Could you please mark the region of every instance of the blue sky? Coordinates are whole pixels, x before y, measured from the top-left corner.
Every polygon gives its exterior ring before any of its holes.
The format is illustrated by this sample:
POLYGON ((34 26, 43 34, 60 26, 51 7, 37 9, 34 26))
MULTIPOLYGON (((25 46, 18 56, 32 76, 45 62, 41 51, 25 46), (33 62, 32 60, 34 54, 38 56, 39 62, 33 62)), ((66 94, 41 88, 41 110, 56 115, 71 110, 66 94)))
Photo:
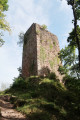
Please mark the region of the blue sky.
POLYGON ((17 67, 18 69, 21 65, 22 61, 22 47, 19 47, 17 44, 18 40, 19 40, 18 36, 20 32, 24 32, 25 33, 29 27, 30 27, 32 23, 36 23, 41 24, 39 25, 46 24, 47 26, 49 31, 56 35, 57 35, 59 41, 60 47, 61 48, 63 48, 67 44, 66 40, 68 36, 68 33, 72 30, 73 24, 72 26, 72 21, 73 17, 71 7, 66 4, 66 0, 61 0, 63 1, 57 0, 8 0, 9 8, 9 9, 6 13, 6 18, 9 23, 12 30, 12 34, 11 32, 10 36, 8 32, 4 32, 4 37, 5 43, 0 49, 0 83, 1 87, 4 87, 9 85, 12 84, 13 80, 13 78, 18 76, 18 74, 17 67))

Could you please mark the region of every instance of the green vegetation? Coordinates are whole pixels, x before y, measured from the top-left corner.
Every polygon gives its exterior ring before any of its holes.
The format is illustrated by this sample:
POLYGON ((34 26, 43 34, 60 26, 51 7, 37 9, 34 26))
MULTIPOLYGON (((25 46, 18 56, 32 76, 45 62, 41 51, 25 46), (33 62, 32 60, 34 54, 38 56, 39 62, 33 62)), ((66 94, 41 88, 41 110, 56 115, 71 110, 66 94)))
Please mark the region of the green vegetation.
POLYGON ((52 50, 53 49, 53 45, 51 43, 50 45, 50 50, 52 50))
POLYGON ((54 65, 59 64, 60 60, 58 56, 56 56, 52 59, 54 60, 49 60, 49 63, 52 70, 54 66, 54 65))
POLYGON ((44 40, 40 40, 40 43, 44 42, 42 41, 44 40))
POLYGON ((53 48, 53 46, 56 46, 56 42, 54 41, 52 44, 52 40, 48 39, 50 40, 46 40, 49 42, 50 46, 50 50, 54 49, 53 48))
MULTIPOLYGON (((6 30, 10 32, 11 31, 8 23, 5 19, 5 16, 7 15, 3 14, 5 13, 3 12, 8 10, 8 3, 7 5, 8 0, 0 0, 0 30, 4 30, 5 31, 6 30)), ((1 47, 4 43, 4 40, 2 38, 3 34, 4 33, 0 32, 0 45, 1 47)))
POLYGON ((53 60, 49 60, 49 63, 52 70, 54 65, 55 64, 53 60))
POLYGON ((19 34, 19 41, 16 43, 21 46, 22 44, 23 46, 24 40, 24 34, 25 33, 21 32, 19 34))
POLYGON ((54 40, 53 44, 56 46, 56 42, 54 40))
POLYGON ((75 53, 75 49, 76 51, 75 47, 69 46, 66 47, 60 51, 60 56, 61 60, 63 63, 63 68, 66 72, 66 74, 68 74, 72 76, 73 77, 75 77, 79 79, 80 77, 80 73, 78 65, 78 57, 75 53))
POLYGON ((62 60, 64 65, 63 67, 69 71, 67 74, 73 76, 71 77, 75 77, 79 79, 80 79, 80 27, 78 23, 79 23, 80 17, 80 0, 66 0, 68 5, 70 5, 72 8, 73 14, 73 18, 72 22, 74 25, 74 26, 72 30, 69 34, 69 37, 67 38, 68 46, 61 50, 60 56, 62 60), (76 55, 76 50, 78 51, 76 55))
POLYGON ((48 29, 46 28, 48 27, 44 24, 40 27, 44 30, 48 29))
POLYGON ((51 73, 49 76, 49 78, 45 78, 35 77, 34 76, 27 79, 23 79, 22 77, 15 78, 13 83, 9 90, 5 90, 5 94, 11 95, 11 103, 13 103, 15 108, 19 111, 20 111, 25 114, 26 114, 27 118, 27 119, 32 120, 80 120, 80 80, 77 80, 68 76, 67 75, 64 79, 65 83, 65 87, 62 83, 61 84, 54 73, 51 73), (13 97, 14 96, 16 97, 13 97))
POLYGON ((47 41, 48 41, 50 45, 49 46, 51 51, 53 48, 52 40, 48 39, 47 41))
POLYGON ((44 62, 46 58, 46 53, 44 47, 41 46, 40 49, 40 59, 44 62))
POLYGON ((73 14, 73 18, 72 22, 74 25, 74 27, 71 33, 69 34, 68 41, 70 45, 70 46, 75 47, 77 48, 78 52, 78 68, 80 72, 80 27, 78 23, 80 19, 80 0, 67 0, 68 6, 69 4, 72 8, 73 14))
POLYGON ((58 64, 59 64, 60 61, 59 56, 56 56, 57 65, 58 64))
POLYGON ((80 25, 79 27, 78 23, 80 19, 80 0, 67 0, 68 6, 69 4, 72 8, 73 14, 73 18, 72 23, 74 24, 74 28, 72 30, 69 34, 69 37, 67 38, 68 46, 61 50, 60 55, 60 57, 63 63, 63 67, 60 67, 59 69, 62 73, 60 74, 63 74, 63 69, 65 74, 66 72, 66 74, 71 76, 72 77, 79 79, 80 79, 80 25), (78 51, 76 55, 76 50, 78 51))
POLYGON ((63 66, 59 66, 58 71, 62 74, 60 75, 67 74, 68 70, 63 66))
POLYGON ((36 34, 39 35, 40 33, 40 31, 38 30, 36 30, 36 34))

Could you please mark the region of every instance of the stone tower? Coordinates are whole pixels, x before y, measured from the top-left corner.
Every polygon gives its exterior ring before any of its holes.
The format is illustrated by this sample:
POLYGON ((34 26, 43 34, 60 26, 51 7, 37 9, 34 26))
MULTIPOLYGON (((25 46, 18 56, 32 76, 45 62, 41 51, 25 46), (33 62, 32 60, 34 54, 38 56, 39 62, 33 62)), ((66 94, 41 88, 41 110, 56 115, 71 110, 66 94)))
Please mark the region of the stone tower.
POLYGON ((58 71, 59 66, 61 63, 59 57, 58 59, 58 54, 60 50, 58 40, 56 36, 48 31, 44 29, 45 28, 35 23, 33 23, 29 29, 27 31, 24 36, 23 54, 22 65, 22 73, 23 77, 35 76, 39 75, 40 76, 45 76, 49 74, 51 72, 55 72, 59 79, 62 79, 62 77, 58 71))

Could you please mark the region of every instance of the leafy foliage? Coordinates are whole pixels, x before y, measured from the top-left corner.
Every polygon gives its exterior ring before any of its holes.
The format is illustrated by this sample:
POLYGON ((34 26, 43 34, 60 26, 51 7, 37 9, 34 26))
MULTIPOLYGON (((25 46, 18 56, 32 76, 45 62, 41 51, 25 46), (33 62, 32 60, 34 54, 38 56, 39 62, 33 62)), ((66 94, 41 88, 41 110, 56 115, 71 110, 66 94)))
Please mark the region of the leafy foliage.
POLYGON ((64 66, 68 66, 67 65, 71 66, 71 63, 72 65, 75 59, 75 47, 68 46, 66 47, 65 48, 61 50, 60 55, 61 61, 64 62, 64 66))
POLYGON ((57 77, 55 73, 51 72, 49 75, 49 79, 56 80, 57 80, 57 77))
POLYGON ((19 46, 23 45, 24 41, 24 33, 22 32, 20 32, 19 36, 19 40, 17 44, 21 45, 19 46))
POLYGON ((0 36, 0 47, 4 44, 4 40, 2 39, 3 33, 1 31, 0 36))
MULTIPOLYGON (((63 63, 63 69, 68 70, 67 73, 70 75, 79 79, 80 77, 80 28, 78 24, 78 20, 80 19, 80 0, 67 0, 68 5, 71 5, 72 7, 73 15, 74 19, 71 21, 74 23, 74 27, 70 33, 69 32, 69 37, 67 38, 68 46, 61 50, 60 57, 63 63), (78 50, 78 55, 76 54, 76 50, 78 50)), ((61 69, 62 68, 58 69, 61 70, 61 69)))
POLYGON ((48 27, 44 24, 40 27, 44 30, 48 29, 46 28, 48 27))
POLYGON ((67 88, 68 89, 73 92, 73 91, 78 94, 80 94, 79 92, 80 90, 80 79, 72 78, 72 77, 68 75, 64 77, 65 83, 65 85, 67 88))
MULTIPOLYGON (((73 7, 74 6, 75 7, 76 15, 77 19, 80 20, 80 0, 67 0, 68 5, 71 5, 73 7)), ((72 7, 72 9, 73 9, 73 8, 72 7)))
POLYGON ((67 68, 63 66, 59 66, 58 70, 61 74, 61 75, 66 74, 70 71, 66 69, 67 68))
POLYGON ((22 112, 22 113, 26 114, 27 118, 31 120, 36 120, 34 119, 41 120, 75 120, 79 120, 80 118, 80 113, 79 115, 80 110, 79 108, 80 104, 79 99, 80 101, 80 91, 79 93, 80 88, 80 84, 79 80, 75 81, 76 79, 68 77, 64 78, 65 82, 65 87, 66 85, 67 89, 58 81, 57 82, 56 77, 50 79, 48 78, 44 78, 34 77, 34 76, 27 79, 20 78, 16 78, 14 83, 13 83, 15 87, 14 88, 12 84, 11 88, 5 92, 16 96, 16 100, 15 97, 13 101, 15 107, 17 107, 17 110, 22 112), (22 82, 22 87, 21 85, 22 82), (73 79, 73 83, 72 81, 73 79), (25 81, 25 85, 24 83, 25 81), (22 104, 21 102, 22 100, 22 104), (18 84, 15 84, 16 83, 18 84))
POLYGON ((80 20, 80 0, 67 0, 68 5, 71 5, 72 7, 74 19, 71 21, 74 23, 74 27, 73 31, 69 34, 68 41, 70 44, 70 45, 74 46, 72 45, 77 46, 78 52, 78 57, 79 65, 78 63, 79 67, 79 71, 80 69, 80 36, 79 32, 80 34, 80 29, 78 25, 78 20, 80 20))
POLYGON ((24 88, 25 90, 26 86, 26 81, 21 77, 17 77, 19 78, 14 78, 14 81, 12 86, 11 87, 15 89, 18 88, 19 89, 23 89, 24 88))
POLYGON ((4 12, 6 10, 7 12, 8 8, 8 3, 7 5, 8 1, 9 0, 0 0, 0 5, 3 9, 4 12))
MULTIPOLYGON (((70 46, 76 46, 74 47, 78 48, 77 42, 75 36, 75 31, 76 30, 72 29, 72 32, 69 33, 69 37, 67 38, 67 42, 68 42, 70 46)), ((78 24, 77 29, 78 38, 80 39, 80 28, 78 24)))
POLYGON ((61 50, 60 52, 60 56, 61 60, 63 63, 63 67, 61 67, 60 65, 59 70, 61 73, 62 74, 68 74, 75 77, 80 78, 79 75, 80 74, 79 71, 78 58, 77 54, 76 56, 75 54, 75 50, 76 50, 74 46, 72 46, 68 45, 68 46, 61 50))
MULTIPOLYGON (((5 31, 6 30, 10 32, 11 31, 8 23, 5 19, 5 15, 6 16, 3 12, 8 10, 8 3, 7 5, 8 0, 0 0, 0 29, 5 31)), ((2 31, 0 34, 0 45, 1 47, 4 43, 4 42, 2 38, 3 34, 2 36, 2 31)))

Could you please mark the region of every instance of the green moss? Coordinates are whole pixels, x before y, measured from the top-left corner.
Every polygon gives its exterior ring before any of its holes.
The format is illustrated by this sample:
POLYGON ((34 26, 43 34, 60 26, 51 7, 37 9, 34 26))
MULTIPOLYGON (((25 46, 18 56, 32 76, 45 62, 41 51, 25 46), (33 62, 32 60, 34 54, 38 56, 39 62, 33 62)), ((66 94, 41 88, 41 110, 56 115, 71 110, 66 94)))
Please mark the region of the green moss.
POLYGON ((53 69, 54 63, 54 61, 53 60, 49 60, 49 62, 51 69, 53 69))
POLYGON ((58 56, 56 56, 57 65, 58 63, 59 65, 60 60, 58 56))
POLYGON ((36 34, 39 35, 40 33, 40 31, 38 30, 36 30, 36 34))
POLYGON ((43 40, 41 38, 40 43, 41 43, 45 40, 43 40))
POLYGON ((50 43, 51 43, 51 40, 50 39, 46 40, 50 43))
POLYGON ((58 57, 59 56, 56 56, 52 59, 54 60, 49 60, 49 63, 52 70, 54 66, 54 65, 59 64, 60 60, 58 57))
POLYGON ((0 96, 5 94, 5 91, 0 91, 0 96))
MULTIPOLYGON (((27 114, 28 115, 31 113, 41 112, 42 111, 38 108, 39 106, 39 104, 35 104, 36 100, 35 102, 32 103, 34 104, 28 104, 24 106, 20 107, 17 108, 18 111, 22 111, 22 112, 27 114)), ((32 99, 31 102, 33 101, 32 99)))
POLYGON ((45 48, 41 46, 40 49, 40 59, 44 62, 47 56, 45 50, 45 48))
POLYGON ((52 50, 53 49, 53 45, 51 43, 50 45, 50 50, 52 50))
POLYGON ((44 24, 40 27, 44 30, 48 29, 46 28, 48 27, 44 24))
POLYGON ((54 40, 53 44, 56 46, 56 42, 54 40))
POLYGON ((47 39, 48 43, 51 44, 52 44, 50 39, 47 39))
POLYGON ((53 48, 52 40, 49 39, 47 40, 49 43, 50 50, 54 49, 53 48))
POLYGON ((67 114, 67 112, 63 107, 60 109, 60 113, 64 116, 68 115, 67 114))
MULTIPOLYGON (((67 90, 66 87, 57 80, 55 80, 55 77, 48 78, 32 77, 29 78, 25 80, 25 79, 21 78, 17 77, 15 81, 16 83, 17 81, 17 88, 16 86, 13 88, 11 87, 8 91, 11 96, 15 95, 14 96, 18 99, 14 99, 18 101, 20 100, 25 101, 25 104, 17 107, 17 110, 20 111, 26 115, 28 117, 25 119, 34 120, 80 120, 80 108, 79 110, 80 104, 80 80, 77 80, 73 78, 72 80, 69 78, 68 77, 65 85, 67 85, 67 90), (25 84, 22 84, 22 80, 23 82, 25 81, 25 84), (21 84, 22 86, 19 85, 21 84)), ((16 84, 12 83, 15 85, 12 85, 12 86, 16 85, 16 84)))

